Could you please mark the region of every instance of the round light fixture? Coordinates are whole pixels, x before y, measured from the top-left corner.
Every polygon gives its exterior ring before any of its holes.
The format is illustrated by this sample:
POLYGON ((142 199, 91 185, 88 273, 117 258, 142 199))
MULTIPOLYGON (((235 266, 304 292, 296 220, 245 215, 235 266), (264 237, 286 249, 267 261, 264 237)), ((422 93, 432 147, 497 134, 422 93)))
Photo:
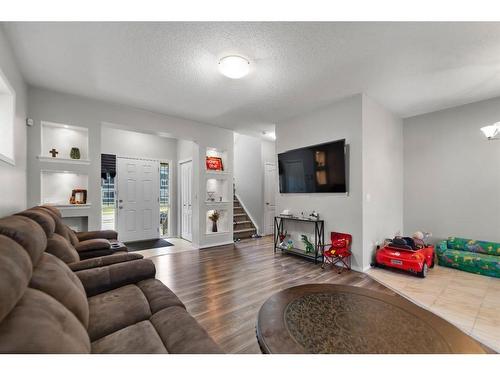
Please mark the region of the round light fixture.
POLYGON ((495 124, 483 127, 480 129, 483 133, 489 140, 496 139, 495 137, 499 134, 500 134, 500 122, 495 123, 495 124))
POLYGON ((244 58, 240 56, 229 56, 222 58, 219 62, 219 71, 225 76, 232 79, 239 79, 245 76, 249 73, 250 65, 249 61, 244 58))

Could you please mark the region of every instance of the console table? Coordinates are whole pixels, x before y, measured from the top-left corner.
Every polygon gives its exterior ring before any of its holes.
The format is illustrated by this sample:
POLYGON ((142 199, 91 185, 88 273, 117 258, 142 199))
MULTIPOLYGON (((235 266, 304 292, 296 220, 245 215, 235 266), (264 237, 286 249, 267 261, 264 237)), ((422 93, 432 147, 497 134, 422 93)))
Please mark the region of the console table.
POLYGON ((302 257, 314 261, 316 264, 320 258, 321 262, 323 256, 320 252, 320 245, 324 243, 324 220, 319 220, 303 218, 282 216, 274 216, 274 252, 279 249, 284 253, 288 253, 302 257), (281 248, 279 245, 280 241, 279 237, 280 233, 284 233, 285 229, 285 222, 289 221, 301 222, 314 225, 314 253, 307 253, 302 249, 294 247, 290 249, 286 248, 281 248))

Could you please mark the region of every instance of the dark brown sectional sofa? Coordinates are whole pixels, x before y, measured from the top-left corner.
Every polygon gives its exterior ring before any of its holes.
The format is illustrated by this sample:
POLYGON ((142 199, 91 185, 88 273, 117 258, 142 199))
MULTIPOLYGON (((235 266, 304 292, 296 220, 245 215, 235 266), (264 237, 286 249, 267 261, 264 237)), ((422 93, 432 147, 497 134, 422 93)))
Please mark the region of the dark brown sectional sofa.
POLYGON ((12 216, 0 219, 0 353, 221 353, 220 348, 186 310, 183 304, 172 291, 154 277, 156 271, 153 263, 137 254, 118 254, 80 261, 71 262, 65 251, 71 251, 68 240, 56 232, 56 220, 49 214, 43 214, 43 209, 38 208, 12 216))

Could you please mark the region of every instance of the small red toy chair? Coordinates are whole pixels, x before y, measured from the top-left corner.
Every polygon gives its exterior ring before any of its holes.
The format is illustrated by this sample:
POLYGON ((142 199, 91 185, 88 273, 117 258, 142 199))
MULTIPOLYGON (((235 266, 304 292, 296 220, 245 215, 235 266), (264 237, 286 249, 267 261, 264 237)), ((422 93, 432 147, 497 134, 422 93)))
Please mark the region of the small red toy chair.
POLYGON ((342 273, 345 268, 349 270, 351 269, 351 253, 350 248, 352 241, 352 237, 350 234, 334 232, 331 232, 331 243, 327 244, 321 245, 323 249, 323 261, 322 268, 324 268, 325 264, 330 264, 332 267, 338 263, 341 263, 344 267, 342 267, 338 273, 342 273), (324 249, 329 246, 327 250, 324 249))

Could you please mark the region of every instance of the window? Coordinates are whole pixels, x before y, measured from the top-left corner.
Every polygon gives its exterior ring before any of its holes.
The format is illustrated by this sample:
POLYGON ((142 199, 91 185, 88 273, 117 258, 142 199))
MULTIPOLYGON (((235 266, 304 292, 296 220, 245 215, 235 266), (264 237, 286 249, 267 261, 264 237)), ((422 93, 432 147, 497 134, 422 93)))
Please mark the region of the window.
POLYGON ((169 167, 169 163, 165 163, 161 162, 160 165, 160 236, 169 236, 169 219, 170 197, 169 180, 170 174, 169 167))
POLYGON ((101 227, 104 230, 114 230, 115 228, 116 209, 115 200, 115 186, 114 177, 111 177, 109 173, 108 173, 105 178, 101 178, 101 196, 102 204, 101 227))
POLYGON ((0 160, 13 164, 14 164, 14 125, 15 103, 15 92, 0 69, 0 135, 1 133, 0 142, 0 160))

